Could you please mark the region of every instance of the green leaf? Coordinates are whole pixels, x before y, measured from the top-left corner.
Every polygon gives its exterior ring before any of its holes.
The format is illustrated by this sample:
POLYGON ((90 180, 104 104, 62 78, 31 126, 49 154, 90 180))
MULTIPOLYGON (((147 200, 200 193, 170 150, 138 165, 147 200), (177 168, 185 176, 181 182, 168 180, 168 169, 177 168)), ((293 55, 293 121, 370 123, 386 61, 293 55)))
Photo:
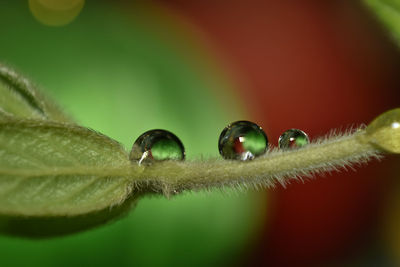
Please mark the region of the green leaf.
POLYGON ((219 187, 254 188, 271 186, 277 182, 284 185, 291 179, 346 167, 380 157, 381 150, 377 150, 363 129, 359 129, 353 133, 346 133, 319 140, 299 149, 286 151, 273 150, 249 162, 232 161, 213 159, 184 162, 180 161, 162 161, 148 165, 131 164, 127 153, 118 142, 91 130, 76 125, 42 120, 24 120, 4 119, 0 124, 0 232, 35 237, 51 236, 75 232, 101 224, 120 215, 130 207, 139 196, 147 194, 163 194, 168 197, 189 190, 201 190, 219 187))
POLYGON ((36 87, 27 79, 22 76, 9 67, 1 63, 0 64, 0 119, 7 117, 27 118, 34 119, 44 119, 65 122, 74 122, 68 116, 64 114, 58 106, 38 91, 36 87))
POLYGON ((400 46, 400 0, 364 0, 365 3, 376 15, 386 28, 387 28, 398 45, 400 46))
POLYGON ((41 120, 6 120, 0 122, 0 231, 10 234, 22 234, 32 236, 44 236, 78 231, 107 221, 119 215, 129 207, 137 196, 132 194, 132 182, 128 180, 131 165, 126 152, 120 144, 110 138, 88 129, 79 126, 41 120))

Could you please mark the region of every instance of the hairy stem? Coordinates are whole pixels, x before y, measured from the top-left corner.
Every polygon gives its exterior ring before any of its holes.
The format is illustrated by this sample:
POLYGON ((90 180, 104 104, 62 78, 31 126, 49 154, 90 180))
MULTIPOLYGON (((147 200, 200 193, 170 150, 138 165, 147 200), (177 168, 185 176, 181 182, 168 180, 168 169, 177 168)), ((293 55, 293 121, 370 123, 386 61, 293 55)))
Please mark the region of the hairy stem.
POLYGON ((373 145, 365 141, 365 130, 359 130, 355 132, 321 139, 301 149, 287 151, 271 150, 261 157, 248 162, 212 159, 204 161, 181 162, 173 161, 158 163, 144 168, 140 173, 138 178, 143 181, 137 183, 139 187, 144 187, 153 191, 163 193, 167 196, 186 190, 192 190, 209 189, 215 187, 268 187, 278 182, 284 186, 291 179, 301 179, 301 177, 311 177, 313 174, 342 169, 359 163, 363 163, 372 158, 379 158, 381 152, 373 145))
MULTIPOLYGON (((73 164, 64 164, 57 166, 37 165, 36 167, 18 168, 4 166, 0 170, 0 176, 7 177, 18 177, 20 183, 28 179, 44 177, 71 177, 90 176, 114 180, 123 178, 132 193, 154 193, 163 194, 167 197, 185 190, 196 190, 227 187, 246 188, 270 187, 278 182, 283 186, 293 179, 300 179, 324 172, 342 169, 356 164, 365 162, 372 158, 379 158, 383 151, 373 142, 377 140, 375 134, 373 139, 364 129, 337 135, 333 134, 325 138, 318 139, 312 143, 299 149, 285 151, 276 149, 271 149, 263 156, 250 161, 225 160, 220 158, 216 158, 205 160, 183 161, 167 161, 155 162, 150 165, 139 165, 135 162, 129 162, 127 153, 114 141, 84 128, 74 125, 60 124, 52 122, 34 127, 28 123, 13 124, 5 122, 14 134, 23 133, 30 135, 36 130, 38 136, 49 131, 60 136, 59 146, 65 143, 65 147, 56 147, 62 151, 67 150, 71 143, 64 141, 65 137, 61 138, 63 134, 68 134, 71 139, 87 137, 76 143, 79 149, 92 156, 90 149, 99 148, 88 146, 85 150, 83 142, 108 141, 110 146, 118 152, 113 156, 106 154, 111 158, 106 160, 116 163, 87 165, 83 162, 77 161, 73 164)), ((50 160, 45 157, 49 152, 45 150, 43 155, 44 159, 50 160)), ((3 132, 7 133, 8 128, 4 125, 3 132)), ((100 147, 107 149, 107 142, 100 147)), ((73 159, 64 158, 66 163, 73 159)), ((99 155, 92 160, 99 161, 99 155)), ((26 160, 27 155, 23 154, 26 160)))

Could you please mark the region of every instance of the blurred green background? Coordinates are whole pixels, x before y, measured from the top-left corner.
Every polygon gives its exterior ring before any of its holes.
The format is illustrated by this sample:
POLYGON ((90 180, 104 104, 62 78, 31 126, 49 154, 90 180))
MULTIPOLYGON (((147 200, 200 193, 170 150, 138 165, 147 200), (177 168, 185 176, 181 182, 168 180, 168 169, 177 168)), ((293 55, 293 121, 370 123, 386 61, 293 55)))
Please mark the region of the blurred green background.
MULTIPOLYGON (((386 110, 400 106, 400 53, 387 31, 373 15, 377 12, 386 23, 397 21, 396 0, 366 1, 375 8, 368 10, 361 1, 333 0, 282 1, 278 0, 191 1, 185 0, 122 1, 80 0, 32 0, 22 1, 2 0, 0 4, 0 61, 14 66, 33 80, 81 124, 99 131, 121 142, 129 150, 136 138, 148 129, 163 128, 176 134, 185 145, 188 161, 197 157, 218 156, 217 143, 220 132, 228 122, 245 119, 256 122, 266 130, 270 144, 276 146, 279 135, 291 127, 306 131, 312 139, 325 134, 333 128, 345 129, 347 125, 367 123, 386 110)), ((379 162, 374 161, 354 172, 335 173, 306 182, 293 182, 285 188, 280 186, 261 192, 192 192, 168 200, 161 197, 143 199, 129 215, 118 221, 83 233, 47 240, 31 240, 0 236, 0 266, 233 266, 400 266, 400 203, 398 171, 398 157, 390 156, 379 162)))
MULTIPOLYGON (((0 1, 0 59, 27 74, 81 124, 99 131, 123 143, 128 150, 140 133, 155 128, 167 129, 177 135, 184 143, 189 161, 198 155, 213 156, 218 155, 217 144, 220 131, 229 121, 245 116, 235 95, 227 90, 228 84, 214 70, 218 69, 199 43, 190 40, 191 32, 180 26, 172 16, 162 16, 164 11, 156 6, 144 3, 115 3, 111 1, 86 1, 84 8, 74 22, 62 27, 49 27, 37 21, 30 12, 27 1, 0 1), (193 55, 203 59, 201 64, 193 63, 193 55), (225 104, 219 102, 218 98, 224 98, 225 104)), ((264 215, 259 196, 253 193, 234 193, 229 192, 187 193, 169 200, 162 198, 145 198, 127 217, 103 227, 83 233, 57 239, 34 241, 0 236, 0 266, 84 266, 217 265, 233 263, 240 257, 242 246, 251 240, 262 222, 264 215)))

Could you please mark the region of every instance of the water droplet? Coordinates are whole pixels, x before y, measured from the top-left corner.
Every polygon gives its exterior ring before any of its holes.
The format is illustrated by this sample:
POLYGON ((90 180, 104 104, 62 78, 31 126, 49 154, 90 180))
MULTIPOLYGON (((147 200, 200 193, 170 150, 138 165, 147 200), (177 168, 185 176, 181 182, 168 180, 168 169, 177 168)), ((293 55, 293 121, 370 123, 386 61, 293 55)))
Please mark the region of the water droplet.
POLYGON ((400 108, 387 111, 376 118, 370 123, 366 129, 367 140, 372 143, 384 150, 391 153, 400 153, 400 108))
POLYGON ((170 132, 165 130, 156 129, 148 131, 139 136, 133 145, 130 155, 130 160, 138 163, 139 165, 144 163, 149 164, 155 161, 174 160, 184 160, 185 156, 184 146, 177 136, 170 132))
POLYGON ((279 137, 279 141, 278 141, 280 150, 281 149, 291 149, 298 148, 302 147, 306 145, 310 142, 309 139, 308 135, 303 131, 298 129, 290 129, 286 131, 279 137))
POLYGON ((267 148, 268 143, 268 139, 265 133, 261 127, 254 123, 247 121, 237 121, 230 124, 224 128, 220 135, 218 145, 220 154, 226 159, 244 160, 242 161, 250 160, 265 153, 267 148))

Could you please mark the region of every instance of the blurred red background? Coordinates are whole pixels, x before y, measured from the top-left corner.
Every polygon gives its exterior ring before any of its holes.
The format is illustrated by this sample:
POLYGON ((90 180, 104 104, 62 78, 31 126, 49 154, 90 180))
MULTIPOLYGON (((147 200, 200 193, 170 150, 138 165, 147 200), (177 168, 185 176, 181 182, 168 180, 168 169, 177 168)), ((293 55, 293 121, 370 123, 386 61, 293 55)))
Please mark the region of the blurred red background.
MULTIPOLYGON (((366 123, 385 110, 398 106, 400 80, 397 73, 400 66, 400 58, 397 50, 373 16, 360 3, 352 1, 277 1, 198 1, 166 0, 160 2, 200 29, 221 60, 225 62, 239 86, 239 94, 254 120, 264 127, 272 144, 276 145, 279 134, 290 128, 299 128, 305 131, 312 137, 323 135, 333 128, 347 127, 354 123, 366 123)), ((248 254, 243 265, 264 264, 271 266, 310 266, 330 262, 354 262, 361 258, 369 258, 365 254, 374 249, 379 239, 379 226, 382 222, 386 194, 395 178, 394 159, 386 159, 380 163, 374 162, 354 172, 333 173, 304 183, 294 182, 285 189, 279 186, 268 194, 270 204, 268 224, 254 246, 248 249, 248 254)))
MULTIPOLYGON (((148 127, 175 127, 190 152, 207 145, 216 150, 212 141, 218 136, 219 122, 239 113, 262 126, 268 135, 271 144, 276 146, 279 135, 289 128, 303 129, 311 138, 327 134, 333 127, 345 129, 353 124, 367 123, 384 111, 399 106, 400 82, 398 75, 400 60, 398 50, 370 11, 357 1, 282 1, 278 0, 220 1, 157 0, 153 1, 94 1, 86 1, 80 15, 74 13, 70 24, 57 28, 41 25, 30 12, 27 2, 3 1, 0 9, 2 25, 2 61, 13 63, 59 94, 59 99, 72 108, 89 126, 130 145, 135 132, 148 127), (140 118, 147 103, 134 107, 140 97, 147 99, 156 98, 150 103, 158 109, 140 118), (228 115, 219 117, 216 111, 225 109, 228 115), (233 106, 236 96, 240 97, 238 105, 233 106), (195 104, 199 105, 194 109, 183 112, 195 104), (233 97, 222 97, 231 92, 233 97)), ((202 197, 191 203, 188 195, 171 202, 144 200, 130 216, 110 226, 57 240, 30 241, 1 237, 2 260, 14 263, 17 259, 37 266, 70 265, 74 262, 107 265, 153 265, 189 265, 188 260, 199 266, 222 265, 232 262, 242 266, 264 265, 273 266, 400 266, 400 260, 400 182, 397 182, 399 158, 388 156, 381 162, 373 162, 354 171, 328 174, 303 182, 293 182, 286 187, 266 190, 259 209, 257 198, 238 208, 239 199, 231 199, 216 209, 222 198, 202 197), (253 230, 239 233, 242 228, 253 230), (244 248, 243 256, 236 253, 244 248)), ((46 2, 60 4, 60 0, 46 2)), ((42 12, 43 19, 50 14, 42 12)), ((249 195, 259 196, 252 191, 249 195)))

